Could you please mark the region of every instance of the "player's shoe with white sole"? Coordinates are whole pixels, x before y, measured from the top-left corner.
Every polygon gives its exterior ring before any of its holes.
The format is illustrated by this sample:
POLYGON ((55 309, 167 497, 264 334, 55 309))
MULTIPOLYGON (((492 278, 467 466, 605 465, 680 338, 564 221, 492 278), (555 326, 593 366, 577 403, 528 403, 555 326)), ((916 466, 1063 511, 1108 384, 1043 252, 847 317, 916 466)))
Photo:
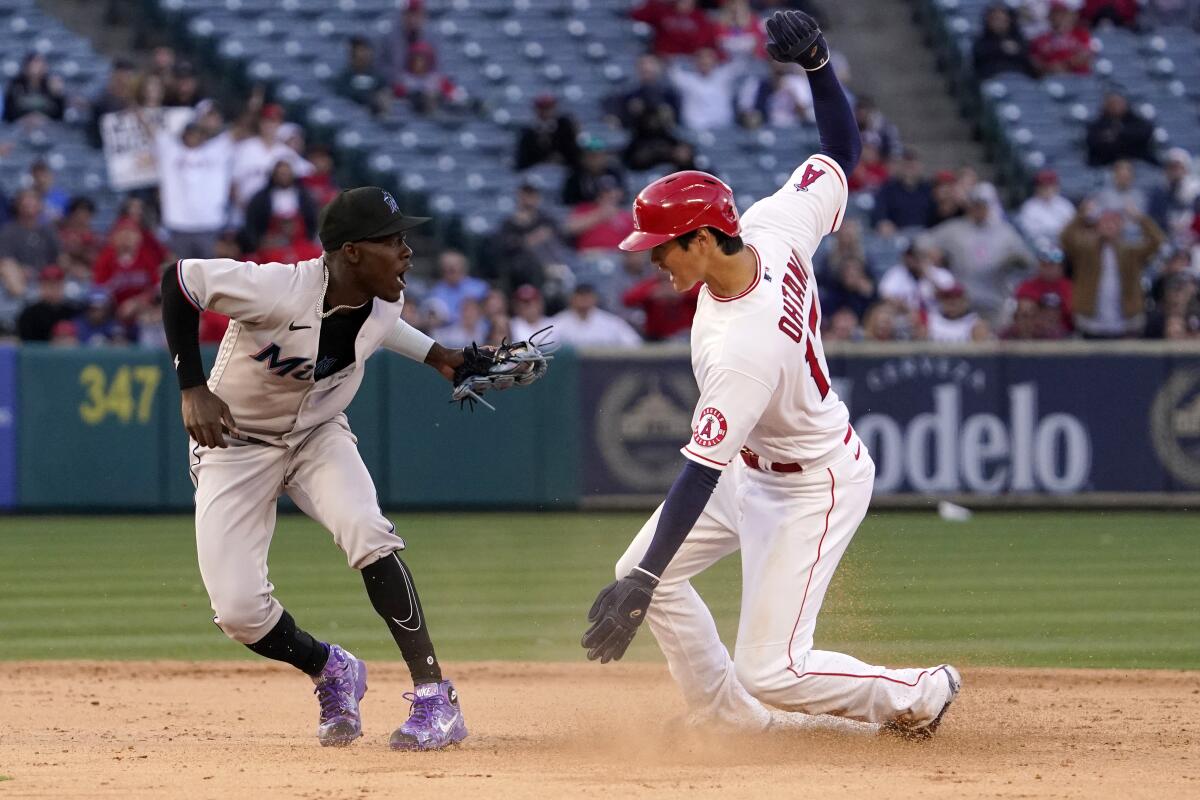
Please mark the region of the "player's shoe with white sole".
POLYGON ((411 701, 410 718, 390 737, 390 747, 395 750, 410 751, 437 750, 462 741, 468 734, 456 691, 451 681, 445 680, 439 683, 418 684, 413 693, 407 693, 402 696, 411 701))
POLYGON ((913 725, 903 721, 896 721, 885 723, 880 727, 880 734, 892 736, 911 741, 921 741, 930 739, 935 734, 954 700, 961 689, 962 683, 961 675, 956 668, 948 664, 944 664, 934 669, 944 672, 949 685, 949 694, 948 698, 939 712, 931 721, 923 725, 913 725))
POLYGON ((329 644, 329 657, 321 673, 313 679, 320 706, 318 737, 322 746, 346 746, 362 735, 362 727, 359 703, 367 691, 367 665, 339 646, 329 644))

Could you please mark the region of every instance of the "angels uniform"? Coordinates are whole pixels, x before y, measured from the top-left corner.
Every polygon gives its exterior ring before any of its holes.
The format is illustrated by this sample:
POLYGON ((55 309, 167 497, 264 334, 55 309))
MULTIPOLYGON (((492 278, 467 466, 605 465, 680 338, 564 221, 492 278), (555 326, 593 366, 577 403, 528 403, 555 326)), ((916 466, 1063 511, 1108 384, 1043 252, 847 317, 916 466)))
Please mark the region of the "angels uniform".
POLYGON ((434 341, 401 321, 403 298, 393 304, 376 298, 359 309, 322 318, 321 313, 328 277, 323 257, 294 264, 259 264, 222 259, 184 259, 177 266, 179 289, 198 310, 207 309, 232 317, 208 378, 208 387, 228 404, 242 439, 227 437, 228 448, 208 448, 191 441, 190 472, 195 485, 197 544, 200 569, 219 627, 237 642, 255 643, 274 627, 283 611, 267 577, 267 554, 275 523, 277 497, 286 492, 301 510, 328 529, 356 570, 405 546, 379 508, 373 482, 359 454, 344 411, 361 385, 366 360, 382 346, 420 362, 426 357, 434 341), (336 336, 335 326, 359 326, 356 335, 336 336))
MULTIPOLYGON (((753 205, 741 219, 742 238, 757 260, 757 273, 750 285, 737 296, 720 297, 703 288, 691 334, 692 364, 701 395, 692 418, 693 436, 681 451, 689 459, 724 472, 702 515, 662 576, 646 616, 691 709, 703 718, 762 727, 770 715, 759 701, 785 710, 834 715, 869 722, 932 719, 948 700, 949 682, 934 670, 884 669, 838 653, 813 650, 813 633, 826 588, 870 501, 875 468, 868 451, 850 426, 847 408, 832 389, 820 335, 821 312, 811 258, 822 237, 839 229, 847 202, 846 177, 836 161, 816 154, 801 165, 779 191, 753 205), (689 581, 695 575, 740 548, 742 560, 742 605, 734 658, 723 646, 709 611, 689 581)), ((622 577, 639 564, 657 530, 661 505, 623 555, 615 572, 622 577)))

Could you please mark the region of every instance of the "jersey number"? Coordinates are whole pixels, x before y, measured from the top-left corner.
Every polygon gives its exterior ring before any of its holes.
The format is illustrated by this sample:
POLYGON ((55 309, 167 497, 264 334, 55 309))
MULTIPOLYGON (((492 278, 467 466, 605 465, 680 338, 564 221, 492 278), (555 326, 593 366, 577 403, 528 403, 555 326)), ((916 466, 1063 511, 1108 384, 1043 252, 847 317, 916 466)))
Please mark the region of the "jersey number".
POLYGON ((807 191, 809 186, 819 178, 825 174, 825 170, 820 170, 816 169, 811 165, 805 165, 805 171, 799 183, 795 184, 795 188, 799 191, 807 191))

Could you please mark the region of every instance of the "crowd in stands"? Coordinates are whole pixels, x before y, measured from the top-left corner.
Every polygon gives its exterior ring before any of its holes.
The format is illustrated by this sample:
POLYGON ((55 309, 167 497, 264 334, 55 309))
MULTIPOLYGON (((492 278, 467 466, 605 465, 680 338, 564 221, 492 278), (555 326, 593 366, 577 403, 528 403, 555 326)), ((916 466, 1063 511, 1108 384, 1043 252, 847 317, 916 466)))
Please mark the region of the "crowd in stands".
MULTIPOLYGON (((826 340, 923 340, 947 342, 1085 338, 1200 338, 1200 180, 1189 152, 1155 150, 1152 127, 1118 93, 1107 94, 1087 132, 1088 159, 1111 170, 1110 185, 1077 205, 1061 193, 1053 171, 1040 172, 1025 203, 1009 211, 995 188, 969 167, 931 174, 870 97, 855 91, 843 58, 834 55, 851 95, 863 139, 863 155, 850 177, 851 212, 815 258, 826 340), (1133 178, 1147 168, 1162 172, 1159 186, 1146 195, 1133 178)), ((525 179, 516 192, 512 210, 476 263, 452 248, 429 254, 436 267, 408 280, 406 319, 450 347, 521 338, 552 324, 560 343, 628 348, 649 341, 686 341, 700 288, 680 296, 644 254, 622 253, 615 246, 632 229, 630 172, 696 168, 695 133, 730 128, 799 128, 813 125, 812 99, 804 72, 766 59, 763 15, 781 4, 821 13, 808 2, 647 0, 631 12, 653 31, 629 86, 604 101, 607 123, 628 135, 619 149, 585 132, 558 96, 535 97, 530 119, 516 135, 509 163, 518 171, 554 162, 566 172, 560 187, 525 179)), ((174 258, 207 257, 294 262, 319 256, 316 215, 338 190, 332 152, 305 142, 305 131, 257 89, 238 109, 224 109, 207 94, 202 76, 168 47, 158 47, 140 64, 116 61, 105 90, 95 98, 69 98, 47 59, 31 54, 4 91, 4 125, 62 117, 67 104, 86 105, 93 142, 99 147, 103 114, 133 113, 157 162, 158 186, 129 193, 112 227, 96 229, 92 199, 61 192, 49 163, 36 161, 18 186, 4 186, 0 206, 0 336, 68 345, 129 344, 163 347, 158 282, 163 264, 174 258), (184 115, 164 116, 162 109, 188 109, 184 115)), ((1091 69, 1090 29, 1097 25, 1145 26, 1165 14, 1197 20, 1200 3, 1187 0, 1029 0, 990 6, 973 56, 981 77, 1013 72, 1036 76, 1091 69)), ((476 100, 438 65, 421 0, 410 0, 383 41, 353 36, 337 86, 341 92, 382 114, 469 113, 476 100)), ((202 342, 218 342, 228 321, 208 312, 202 318, 202 342)))

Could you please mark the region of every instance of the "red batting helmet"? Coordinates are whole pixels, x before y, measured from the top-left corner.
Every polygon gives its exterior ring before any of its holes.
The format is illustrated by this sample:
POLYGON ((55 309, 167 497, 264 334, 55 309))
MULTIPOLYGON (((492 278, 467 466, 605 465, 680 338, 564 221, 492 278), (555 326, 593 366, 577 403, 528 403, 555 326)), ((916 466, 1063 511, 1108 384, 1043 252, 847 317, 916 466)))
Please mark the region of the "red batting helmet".
POLYGON ((632 203, 635 228, 619 245, 620 249, 628 251, 642 251, 650 249, 688 232, 704 227, 710 226, 730 236, 738 236, 741 232, 739 216, 730 187, 712 175, 700 171, 689 170, 674 173, 655 181, 642 190, 632 203))

